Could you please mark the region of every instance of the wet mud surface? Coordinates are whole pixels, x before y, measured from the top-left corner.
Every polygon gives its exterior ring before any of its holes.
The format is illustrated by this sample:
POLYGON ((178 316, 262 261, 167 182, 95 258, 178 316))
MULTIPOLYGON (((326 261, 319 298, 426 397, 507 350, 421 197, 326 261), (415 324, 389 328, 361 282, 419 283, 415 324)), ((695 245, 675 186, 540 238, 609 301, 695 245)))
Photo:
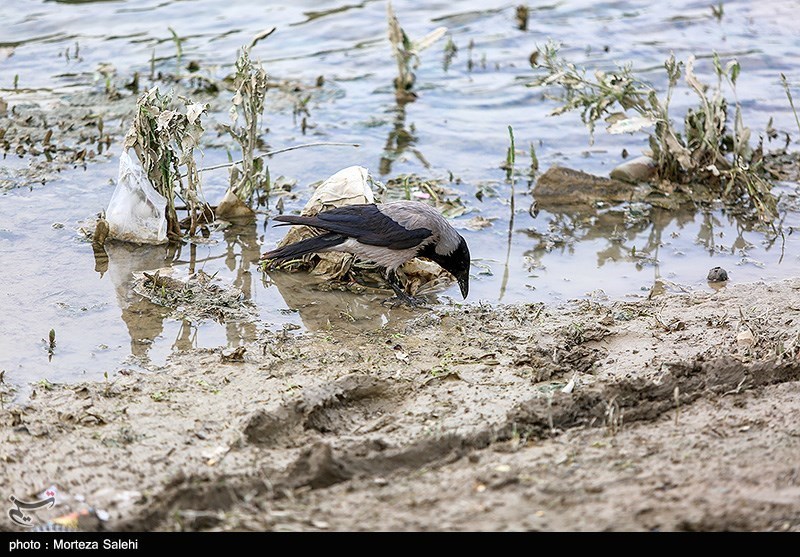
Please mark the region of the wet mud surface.
MULTIPOLYGON (((653 81, 673 45, 703 54, 715 45, 743 61, 740 93, 754 134, 775 122, 774 144, 788 149, 795 125, 776 75, 796 58, 794 4, 725 3, 725 19, 713 18, 706 5, 567 4, 537 9, 528 32, 516 27, 511 5, 405 3, 401 16, 415 37, 445 23, 458 50, 450 62, 438 48, 423 55, 416 102, 396 102, 383 3, 366 2, 312 13, 301 6, 267 7, 278 31, 260 51, 272 78, 261 151, 317 140, 359 143, 359 148, 295 151, 269 160, 274 184, 254 222, 212 231, 210 239, 168 248, 111 242, 93 249, 87 234, 112 195, 120 146, 135 106, 133 78, 210 103, 203 167, 227 162, 233 147, 218 123, 227 122, 232 93, 224 81, 237 50, 263 28, 245 0, 223 18, 200 17, 215 2, 199 0, 197 17, 182 15, 183 3, 156 3, 137 10, 123 2, 72 7, 92 26, 70 31, 52 2, 43 2, 41 19, 8 13, 15 46, 0 47, 6 78, 0 86, 0 251, 3 255, 0 341, 0 496, 34 500, 51 485, 58 490, 57 508, 35 513, 41 522, 88 506, 101 511, 105 530, 800 530, 800 289, 798 249, 798 155, 791 150, 766 161, 780 197, 781 225, 769 231, 712 203, 689 203, 681 190, 660 196, 606 177, 613 166, 648 147, 640 137, 599 135, 591 146, 577 119, 550 119, 553 101, 525 84, 533 78, 528 56, 545 38, 568 39, 567 50, 594 68, 630 59, 653 81), (269 222, 277 210, 299 211, 319 181, 350 164, 365 165, 386 183, 390 199, 430 192, 473 247, 471 298, 464 306, 452 287, 428 295, 433 309, 414 311, 382 307, 385 290, 324 282, 304 273, 260 273, 257 259, 281 239, 269 222), (514 180, 504 179, 509 124, 519 140, 514 180), (728 286, 706 284, 708 269, 721 265, 731 277, 728 286), (165 26, 171 21, 183 38, 176 47, 165 26), (524 160, 535 146, 542 170, 524 160), (597 44, 597 36, 614 36, 614 45, 597 44), (43 29, 63 25, 65 30, 51 37, 43 29), (117 70, 102 70, 111 55, 117 70)), ((215 203, 227 188, 227 172, 208 172, 204 190, 215 203)), ((686 109, 688 96, 677 95, 675 109, 686 109)))
POLYGON ((656 293, 647 301, 609 303, 586 300, 556 307, 539 304, 443 308, 421 313, 406 325, 374 332, 330 333, 265 332, 235 357, 220 350, 195 350, 173 355, 164 367, 122 373, 104 382, 64 385, 38 384, 27 402, 0 409, 0 459, 5 467, 3 491, 28 496, 55 482, 60 492, 60 510, 90 506, 109 512, 108 529, 444 530, 800 530, 800 429, 800 305, 796 304, 800 283, 796 279, 772 284, 737 285, 704 293, 656 293))

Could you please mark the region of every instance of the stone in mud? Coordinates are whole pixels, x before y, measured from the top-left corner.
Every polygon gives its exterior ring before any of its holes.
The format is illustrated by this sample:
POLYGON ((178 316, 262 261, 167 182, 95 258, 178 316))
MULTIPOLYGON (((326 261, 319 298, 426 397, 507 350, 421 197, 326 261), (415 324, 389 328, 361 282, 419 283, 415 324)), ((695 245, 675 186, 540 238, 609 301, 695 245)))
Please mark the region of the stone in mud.
POLYGON ((248 206, 235 194, 229 189, 225 194, 223 198, 219 203, 215 211, 216 217, 224 220, 251 219, 255 216, 253 209, 248 206))
POLYGON ((581 205, 593 204, 599 201, 615 203, 636 200, 642 198, 642 191, 635 185, 617 180, 595 176, 584 172, 561 167, 550 167, 538 180, 533 194, 539 207, 546 206, 581 205))
POLYGON ((736 342, 737 340, 737 345, 743 348, 749 348, 755 344, 755 337, 753 333, 750 329, 746 328, 737 333, 736 342))
POLYGON ((619 165, 610 172, 610 178, 635 184, 648 181, 655 176, 657 168, 656 163, 650 156, 641 156, 625 162, 619 165))
POLYGON ((726 270, 720 267, 715 267, 710 269, 707 276, 707 281, 712 282, 723 282, 728 281, 728 274, 726 270))

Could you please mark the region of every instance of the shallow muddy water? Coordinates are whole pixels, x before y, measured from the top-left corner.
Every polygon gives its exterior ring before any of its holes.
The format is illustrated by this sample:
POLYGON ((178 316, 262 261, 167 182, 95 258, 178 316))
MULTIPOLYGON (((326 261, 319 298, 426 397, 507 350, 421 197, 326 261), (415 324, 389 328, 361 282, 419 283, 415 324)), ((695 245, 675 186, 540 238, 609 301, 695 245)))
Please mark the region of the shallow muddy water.
MULTIPOLYGON (((719 210, 693 213, 656 210, 641 216, 639 207, 606 208, 590 213, 527 212, 532 200, 528 178, 517 177, 513 233, 508 243, 510 185, 503 169, 510 124, 517 140, 517 170, 526 172, 528 145, 535 145, 541 171, 558 164, 603 176, 620 161, 623 148, 635 155, 647 146, 645 136, 608 136, 599 128, 593 145, 577 114, 548 117, 557 104, 525 85, 533 77, 528 56, 549 38, 564 43, 564 55, 593 69, 631 61, 642 76, 663 87, 662 63, 672 50, 682 60, 692 53, 698 57, 697 73, 707 84, 714 80, 709 58, 714 49, 724 58, 737 57, 742 67, 738 90, 746 123, 757 137, 771 117, 778 131, 798 132, 778 75, 783 72, 797 91, 800 13, 796 2, 725 2, 722 19, 714 18, 707 2, 560 2, 532 8, 527 32, 515 27, 515 4, 495 2, 394 2, 400 22, 413 39, 443 24, 459 50, 445 69, 443 40, 421 54, 416 101, 399 108, 391 87, 395 66, 386 37, 385 3, 217 1, 156 2, 150 1, 78 2, 11 0, 0 4, 0 97, 11 106, 35 103, 52 107, 88 90, 103 91, 104 80, 96 71, 100 63, 113 63, 120 88, 136 71, 147 88, 152 57, 156 73, 176 71, 176 45, 169 28, 180 37, 181 65, 198 60, 202 71, 219 78, 229 73, 238 48, 263 29, 278 28, 252 51, 274 79, 291 79, 310 87, 323 75, 325 83, 312 91, 305 135, 290 100, 272 94, 265 118, 265 140, 272 149, 309 141, 358 142, 360 148, 330 147, 292 151, 270 159, 270 174, 298 180, 285 209, 301 208, 316 182, 354 163, 368 167, 380 181, 411 173, 427 178, 455 179, 445 185, 459 194, 469 212, 453 222, 462 227, 476 214, 494 220, 490 228, 463 231, 474 255, 470 303, 560 301, 588 296, 645 297, 659 278, 689 289, 707 289, 707 269, 722 265, 735 283, 795 277, 800 269, 796 212, 784 216, 785 237, 771 238, 719 210)), ((97 378, 123 367, 161 363, 171 351, 199 347, 234 347, 255 337, 259 327, 279 328, 288 324, 316 330, 383 326, 414 314, 381 307, 378 296, 316 291, 302 276, 274 276, 266 283, 253 262, 283 236, 260 216, 257 225, 213 233, 209 242, 168 254, 164 247, 109 246, 107 268, 77 228, 108 204, 116 177, 116 160, 127 121, 111 120, 105 125, 116 141, 100 160, 47 177, 46 183, 3 191, 0 201, 0 368, 12 384, 97 378), (180 273, 200 269, 240 288, 257 306, 261 324, 192 322, 170 318, 168 311, 143 300, 130 290, 132 272, 168 266, 178 267, 180 273), (53 329, 57 345, 50 355, 46 338, 53 329)), ((227 122, 223 111, 208 115, 203 167, 226 161, 228 155, 211 122, 227 122)), ((214 204, 228 185, 225 170, 205 174, 204 192, 214 204)), ((2 160, 2 177, 12 183, 31 161, 9 155, 2 160)), ((673 100, 673 115, 696 103, 697 98, 681 87, 673 100)), ((440 303, 461 303, 455 286, 438 296, 440 303)), ((792 195, 795 184, 783 184, 784 192, 792 195)))

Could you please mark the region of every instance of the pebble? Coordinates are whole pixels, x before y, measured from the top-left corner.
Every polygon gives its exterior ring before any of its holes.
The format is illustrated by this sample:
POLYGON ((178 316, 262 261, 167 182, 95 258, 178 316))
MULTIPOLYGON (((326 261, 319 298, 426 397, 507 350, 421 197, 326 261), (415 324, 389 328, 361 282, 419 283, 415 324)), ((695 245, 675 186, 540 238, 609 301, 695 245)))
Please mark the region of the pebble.
POLYGON ((610 172, 610 178, 631 183, 645 182, 651 179, 655 174, 657 169, 655 161, 651 157, 645 156, 641 156, 628 161, 619 165, 610 172))
POLYGON ((752 346, 755 342, 755 338, 752 332, 748 329, 744 329, 737 334, 737 344, 742 347, 748 347, 752 346))
POLYGON ((728 274, 726 270, 720 267, 715 267, 710 269, 707 276, 707 281, 712 282, 721 282, 728 281, 728 274))

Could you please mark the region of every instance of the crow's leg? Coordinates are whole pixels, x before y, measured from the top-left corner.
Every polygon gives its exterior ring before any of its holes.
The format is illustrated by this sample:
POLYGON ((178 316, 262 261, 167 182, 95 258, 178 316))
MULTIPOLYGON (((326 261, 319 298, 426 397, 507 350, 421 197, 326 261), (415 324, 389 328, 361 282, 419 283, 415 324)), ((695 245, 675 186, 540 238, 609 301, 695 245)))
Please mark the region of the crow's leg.
POLYGON ((393 308, 403 304, 406 304, 412 308, 418 308, 423 306, 427 303, 423 299, 410 296, 405 292, 394 270, 389 270, 387 273, 387 282, 394 292, 395 296, 391 298, 388 298, 381 303, 389 303, 393 308))

